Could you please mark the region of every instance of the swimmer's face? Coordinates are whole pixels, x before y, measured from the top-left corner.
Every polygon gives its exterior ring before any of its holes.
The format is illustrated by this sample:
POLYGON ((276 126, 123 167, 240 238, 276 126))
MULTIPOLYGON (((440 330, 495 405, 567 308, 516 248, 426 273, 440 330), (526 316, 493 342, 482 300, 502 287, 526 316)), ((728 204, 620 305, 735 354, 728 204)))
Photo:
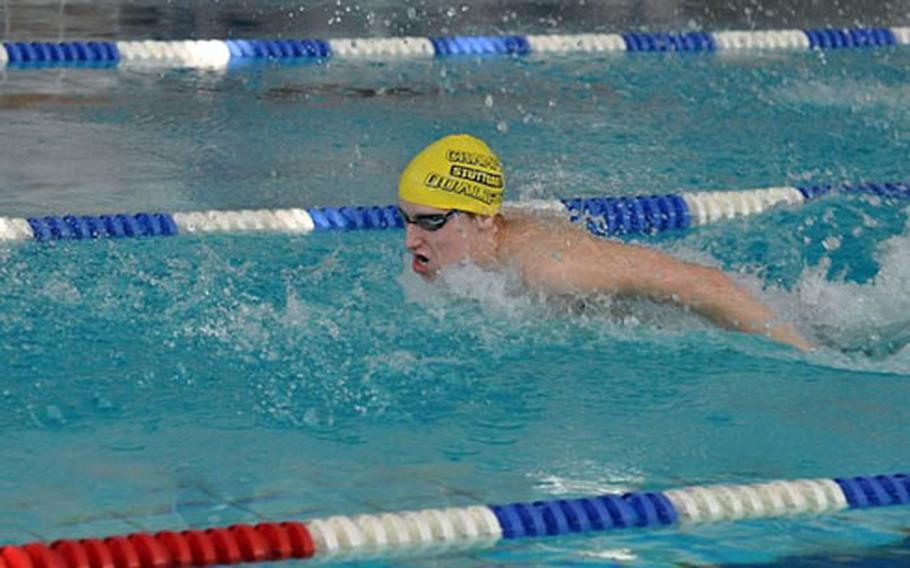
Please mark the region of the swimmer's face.
POLYGON ((432 279, 442 267, 467 260, 470 256, 471 244, 477 233, 477 225, 470 214, 418 205, 402 200, 399 205, 405 220, 405 245, 412 255, 412 270, 428 280, 432 279))

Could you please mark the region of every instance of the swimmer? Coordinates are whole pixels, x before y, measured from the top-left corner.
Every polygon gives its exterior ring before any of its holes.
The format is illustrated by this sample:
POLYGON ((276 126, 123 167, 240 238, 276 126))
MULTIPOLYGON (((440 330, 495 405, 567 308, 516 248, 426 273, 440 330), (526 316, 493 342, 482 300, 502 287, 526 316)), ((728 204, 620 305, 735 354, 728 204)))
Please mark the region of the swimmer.
POLYGON ((778 320, 775 313, 719 270, 681 261, 651 248, 600 239, 562 220, 556 221, 518 211, 501 211, 505 183, 501 163, 485 143, 469 135, 449 135, 431 144, 414 157, 401 173, 399 184, 399 208, 406 227, 405 245, 412 255, 412 270, 427 280, 433 280, 442 267, 470 262, 486 270, 513 270, 529 289, 549 295, 590 296, 601 294, 645 298, 659 302, 668 302, 687 308, 722 328, 760 334, 806 351, 813 347, 792 325, 778 320))

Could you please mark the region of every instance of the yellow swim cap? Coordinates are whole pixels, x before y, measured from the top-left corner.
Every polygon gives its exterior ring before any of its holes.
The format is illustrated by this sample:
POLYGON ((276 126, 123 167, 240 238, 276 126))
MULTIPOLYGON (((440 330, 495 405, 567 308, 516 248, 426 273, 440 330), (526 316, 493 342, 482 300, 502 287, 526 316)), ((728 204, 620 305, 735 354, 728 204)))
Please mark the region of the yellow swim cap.
POLYGON ((499 160, 484 142, 470 135, 459 134, 444 137, 426 147, 410 161, 402 173, 399 182, 399 198, 408 202, 440 209, 455 209, 485 215, 494 215, 500 208, 504 186, 504 178, 499 160))

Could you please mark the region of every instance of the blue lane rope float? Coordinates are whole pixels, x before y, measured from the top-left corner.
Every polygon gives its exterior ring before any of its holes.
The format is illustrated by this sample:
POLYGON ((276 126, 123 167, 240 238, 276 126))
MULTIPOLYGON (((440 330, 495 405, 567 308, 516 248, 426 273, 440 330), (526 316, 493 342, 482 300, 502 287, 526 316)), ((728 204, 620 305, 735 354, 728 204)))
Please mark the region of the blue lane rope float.
POLYGON ((831 49, 893 46, 899 43, 893 31, 887 28, 873 28, 871 29, 814 29, 805 31, 810 41, 810 48, 831 49))
POLYGON ((147 236, 168 236, 177 234, 178 229, 172 217, 166 214, 156 214, 140 213, 135 215, 124 215, 79 216, 69 215, 63 217, 47 216, 40 218, 31 218, 25 219, 33 232, 36 240, 86 239, 95 238, 117 238, 147 236))
POLYGON ((910 27, 873 28, 694 32, 672 33, 573 34, 373 38, 310 39, 231 39, 227 40, 127 41, 3 42, 0 46, 0 65, 21 68, 72 66, 114 66, 146 65, 219 69, 227 68, 231 63, 267 60, 275 61, 318 60, 329 58, 358 59, 476 56, 523 56, 539 54, 619 52, 675 52, 688 53, 782 49, 818 49, 825 50, 878 48, 910 44, 910 27))
MULTIPOLYGON (((869 194, 888 199, 910 199, 910 184, 904 182, 886 183, 863 182, 856 184, 800 186, 656 195, 575 198, 559 200, 533 200, 506 204, 507 208, 550 211, 567 213, 571 222, 581 224, 592 234, 603 237, 656 234, 710 224, 723 220, 758 214, 782 204, 797 206, 832 193, 869 194)), ((292 233, 308 233, 314 231, 339 231, 401 229, 404 225, 394 205, 382 206, 357 206, 221 211, 100 215, 73 215, 20 218, 0 217, 0 240, 37 240, 42 241, 169 236, 198 233, 266 231, 292 233)))
POLYGON ((120 58, 118 47, 114 42, 78 41, 56 43, 46 42, 3 42, 2 48, 5 52, 7 65, 20 67, 39 66, 57 66, 69 64, 85 64, 116 65, 120 58))
POLYGON ((111 568, 168 568, 312 558, 348 560, 368 556, 376 558, 492 547, 499 541, 632 530, 659 529, 674 526, 811 514, 910 504, 910 475, 898 474, 826 479, 806 479, 738 485, 693 486, 659 492, 636 492, 567 499, 345 516, 336 516, 306 521, 271 522, 179 531, 165 530, 154 534, 142 532, 104 538, 62 539, 49 544, 39 542, 0 546, 0 566, 7 568, 92 568, 102 564, 111 568), (100 564, 91 560, 104 557, 110 562, 100 564))
POLYGON ((625 42, 627 51, 632 52, 692 52, 715 51, 716 47, 714 39, 711 34, 703 32, 690 32, 680 34, 658 33, 627 33, 622 35, 625 42))
POLYGON ((226 44, 232 59, 236 58, 243 59, 247 58, 264 59, 324 58, 330 56, 330 48, 328 43, 322 40, 226 40, 226 44))
POLYGON ((471 37, 462 36, 429 38, 437 56, 466 55, 529 55, 531 49, 527 39, 521 36, 504 36, 500 37, 490 36, 471 37))

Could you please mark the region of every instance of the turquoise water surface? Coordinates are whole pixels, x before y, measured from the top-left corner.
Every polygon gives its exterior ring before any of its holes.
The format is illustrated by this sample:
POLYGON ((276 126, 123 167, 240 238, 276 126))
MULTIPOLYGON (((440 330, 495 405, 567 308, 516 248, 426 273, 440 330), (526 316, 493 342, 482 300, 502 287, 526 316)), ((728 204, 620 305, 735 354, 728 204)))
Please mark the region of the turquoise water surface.
MULTIPOLYGON (((888 473, 907 470, 910 381, 910 204, 860 196, 830 196, 814 203, 672 235, 637 239, 685 259, 722 267, 822 346, 807 355, 753 336, 719 330, 673 308, 596 297, 585 305, 548 303, 517 288, 505 276, 462 267, 431 286, 410 273, 400 232, 334 234, 182 236, 163 240, 0 244, 0 457, 0 542, 10 542, 365 512, 504 502, 711 483, 888 473)), ((0 214, 6 216, 393 203, 398 170, 424 144, 448 132, 469 132, 487 139, 505 162, 510 200, 907 179, 910 51, 896 48, 867 52, 675 56, 629 55, 244 67, 221 74, 181 71, 75 70, 7 71, 0 83, 0 214)), ((618 562, 635 566, 768 562, 805 557, 874 559, 895 556, 910 524, 910 510, 899 509, 531 542, 441 559, 389 561, 389 565, 568 565, 618 562)))

